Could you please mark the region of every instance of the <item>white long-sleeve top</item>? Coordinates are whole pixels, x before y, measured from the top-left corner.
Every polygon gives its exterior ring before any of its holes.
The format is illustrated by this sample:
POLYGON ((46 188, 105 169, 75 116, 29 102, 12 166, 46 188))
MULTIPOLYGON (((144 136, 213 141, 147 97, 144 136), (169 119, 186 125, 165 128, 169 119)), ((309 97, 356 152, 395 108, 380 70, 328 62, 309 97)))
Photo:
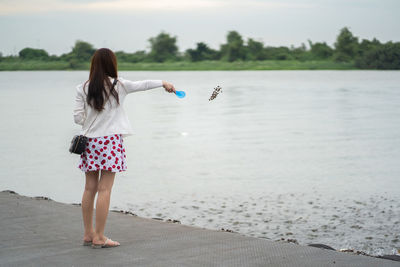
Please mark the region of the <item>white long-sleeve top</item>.
MULTIPOLYGON (((84 83, 80 84, 76 86, 76 91, 75 106, 73 112, 74 122, 83 126, 79 134, 86 134, 87 137, 97 137, 115 134, 122 134, 123 137, 132 135, 132 129, 128 118, 123 108, 124 98, 130 93, 147 90, 159 87, 162 87, 162 80, 153 80, 133 81, 118 77, 118 81, 114 88, 117 92, 119 96, 119 106, 114 96, 110 95, 104 106, 104 110, 99 112, 87 104, 86 98, 89 82, 83 87, 84 83), (88 132, 87 129, 91 126, 88 132)), ((114 78, 109 77, 112 84, 114 78)), ((106 92, 109 92, 108 87, 106 92)))

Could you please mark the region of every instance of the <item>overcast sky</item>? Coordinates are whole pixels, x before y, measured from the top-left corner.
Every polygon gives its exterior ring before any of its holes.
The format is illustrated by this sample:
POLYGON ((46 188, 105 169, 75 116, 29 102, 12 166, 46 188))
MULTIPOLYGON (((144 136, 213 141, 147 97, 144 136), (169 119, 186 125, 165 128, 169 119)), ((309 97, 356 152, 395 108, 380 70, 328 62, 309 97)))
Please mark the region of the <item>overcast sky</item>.
POLYGON ((196 43, 202 41, 214 48, 225 42, 227 31, 236 30, 246 39, 250 37, 273 46, 283 45, 288 46, 293 45, 298 46, 310 40, 315 41, 326 41, 329 45, 333 44, 340 29, 347 25, 356 36, 362 39, 371 39, 375 37, 384 42, 391 41, 400 41, 400 0, 224 0, 0 0, 0 51, 4 55, 16 54, 24 47, 43 48, 51 54, 59 55, 70 51, 76 40, 83 40, 93 44, 96 48, 107 47, 115 51, 122 50, 130 53, 139 50, 148 50, 148 39, 163 31, 177 37, 180 51, 193 47, 196 43))

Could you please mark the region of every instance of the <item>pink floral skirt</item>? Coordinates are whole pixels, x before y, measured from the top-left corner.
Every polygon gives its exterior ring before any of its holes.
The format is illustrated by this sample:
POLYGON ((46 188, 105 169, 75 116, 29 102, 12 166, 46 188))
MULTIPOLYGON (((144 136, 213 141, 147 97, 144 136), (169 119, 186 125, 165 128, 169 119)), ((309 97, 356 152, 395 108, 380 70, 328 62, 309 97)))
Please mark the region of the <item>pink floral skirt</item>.
POLYGON ((123 145, 123 139, 121 134, 114 134, 111 135, 93 138, 88 138, 88 141, 86 145, 86 149, 81 155, 79 163, 78 168, 85 172, 89 171, 106 170, 113 172, 119 172, 127 170, 126 161, 125 149, 123 145))

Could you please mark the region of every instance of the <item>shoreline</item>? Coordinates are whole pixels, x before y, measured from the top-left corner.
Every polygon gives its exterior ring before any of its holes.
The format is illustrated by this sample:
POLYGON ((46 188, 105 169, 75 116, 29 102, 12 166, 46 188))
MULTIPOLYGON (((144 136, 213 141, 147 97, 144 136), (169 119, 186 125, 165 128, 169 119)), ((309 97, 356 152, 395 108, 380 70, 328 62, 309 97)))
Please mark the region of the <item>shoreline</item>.
MULTIPOLYGON (((291 60, 266 60, 264 61, 236 61, 232 62, 218 61, 201 61, 195 62, 183 61, 156 63, 158 62, 140 62, 136 63, 128 62, 118 62, 118 68, 121 71, 218 71, 216 70, 227 71, 254 70, 363 70, 356 67, 353 62, 337 62, 330 60, 311 60, 307 61, 291 60)), ((14 61, 0 61, 0 71, 35 70, 89 70, 90 66, 89 62, 83 62, 76 65, 71 65, 66 61, 27 61, 16 60, 14 61)))
MULTIPOLYGON (((130 217, 134 217, 143 220, 157 221, 161 223, 173 223, 171 224, 192 228, 203 229, 204 231, 219 232, 226 232, 239 234, 238 236, 254 239, 263 240, 277 244, 284 243, 288 243, 295 244, 299 247, 313 247, 330 251, 339 252, 348 252, 339 254, 354 255, 358 255, 367 256, 370 258, 383 259, 395 261, 400 261, 400 256, 394 254, 390 255, 377 256, 369 255, 361 251, 355 251, 351 249, 346 249, 336 250, 327 245, 318 243, 305 245, 298 244, 297 240, 288 238, 287 239, 283 238, 279 240, 272 240, 264 238, 252 237, 247 236, 243 234, 227 229, 222 228, 218 230, 214 230, 196 226, 190 225, 182 225, 180 221, 171 218, 165 219, 160 218, 156 217, 151 218, 141 217, 130 211, 121 210, 117 209, 112 209, 109 214, 120 214, 127 215, 130 217)), ((55 201, 45 196, 41 196, 29 197, 20 195, 14 191, 10 190, 4 190, 0 192, 2 194, 7 194, 10 196, 20 197, 29 200, 33 200, 46 201, 48 203, 53 203, 59 205, 66 205, 72 207, 80 207, 82 203, 63 203, 55 201)))

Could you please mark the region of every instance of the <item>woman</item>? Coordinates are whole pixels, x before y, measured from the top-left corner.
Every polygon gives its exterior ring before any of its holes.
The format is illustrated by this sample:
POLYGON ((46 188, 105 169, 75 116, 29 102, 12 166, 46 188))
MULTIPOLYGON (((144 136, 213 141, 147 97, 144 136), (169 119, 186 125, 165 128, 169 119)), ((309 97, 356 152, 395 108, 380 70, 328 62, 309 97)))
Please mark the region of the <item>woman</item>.
POLYGON ((116 172, 121 172, 127 170, 123 138, 132 134, 130 124, 122 106, 125 98, 129 93, 160 87, 164 87, 168 93, 176 92, 174 86, 170 83, 160 80, 147 80, 134 82, 117 76, 117 62, 115 54, 107 48, 100 48, 92 56, 89 80, 77 86, 76 99, 74 111, 74 122, 82 126, 81 134, 85 134, 88 138, 85 151, 81 155, 78 167, 85 172, 86 182, 82 200, 82 210, 84 229, 83 245, 90 245, 94 248, 113 247, 120 246, 119 242, 112 240, 104 235, 104 231, 109 208, 111 191, 116 172), (94 199, 97 192, 95 229, 92 224, 94 199))

